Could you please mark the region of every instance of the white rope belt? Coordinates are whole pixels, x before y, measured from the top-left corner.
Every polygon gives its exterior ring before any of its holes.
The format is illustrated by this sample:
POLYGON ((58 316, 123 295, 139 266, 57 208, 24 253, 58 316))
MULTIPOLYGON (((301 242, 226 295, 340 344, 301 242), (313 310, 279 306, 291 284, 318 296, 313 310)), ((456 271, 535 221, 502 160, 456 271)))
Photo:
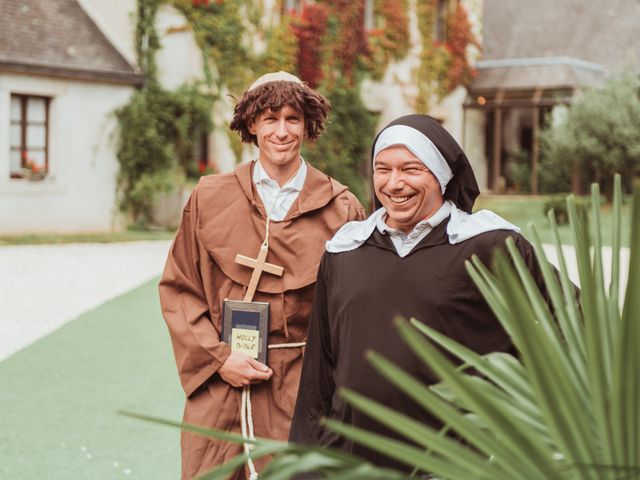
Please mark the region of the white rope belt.
MULTIPOLYGON (((251 385, 245 385, 243 388, 241 400, 241 430, 243 438, 249 440, 255 440, 252 412, 251 399, 250 390, 251 392, 251 385)), ((247 460, 247 464, 250 473, 249 480, 258 480, 258 475, 250 455, 253 445, 248 443, 243 443, 244 450, 247 460)), ((268 349, 299 348, 306 346, 306 342, 299 342, 293 343, 272 344, 268 345, 268 349)))

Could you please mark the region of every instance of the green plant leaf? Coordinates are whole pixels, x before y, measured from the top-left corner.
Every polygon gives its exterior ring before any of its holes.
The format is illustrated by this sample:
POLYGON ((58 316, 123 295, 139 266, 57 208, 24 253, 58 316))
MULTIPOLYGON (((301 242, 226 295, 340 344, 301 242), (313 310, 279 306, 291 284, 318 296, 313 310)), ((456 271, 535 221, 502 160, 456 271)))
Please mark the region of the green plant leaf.
POLYGON ((347 389, 342 389, 339 394, 360 411, 365 413, 379 422, 417 444, 430 449, 444 458, 456 458, 461 467, 466 467, 471 475, 486 464, 486 458, 481 457, 475 452, 469 449, 458 442, 446 436, 442 436, 440 432, 417 422, 409 417, 347 389))
POLYGON ((519 363, 513 356, 499 352, 494 352, 487 355, 481 356, 445 335, 415 319, 411 319, 410 323, 418 330, 442 347, 476 370, 490 379, 515 398, 512 399, 523 409, 529 410, 532 415, 539 411, 534 402, 534 398, 524 371, 519 363), (509 363, 504 357, 509 357, 513 362, 509 363), (517 370, 514 363, 518 365, 517 370))
POLYGON ((505 461, 499 465, 507 476, 502 478, 520 478, 522 472, 518 463, 514 461, 507 446, 502 445, 499 440, 481 425, 447 402, 443 401, 440 397, 416 379, 399 368, 380 355, 374 352, 368 352, 367 357, 375 368, 388 380, 420 405, 426 410, 431 412, 466 439, 469 443, 489 457, 497 453, 505 461))
MULTIPOLYGON (((325 419, 322 422, 324 426, 338 433, 344 437, 376 451, 382 452, 387 456, 411 466, 416 467, 423 471, 447 478, 456 479, 462 479, 469 478, 470 472, 457 463, 447 462, 416 447, 400 441, 391 439, 385 436, 354 427, 333 420, 325 419)), ((479 478, 492 478, 483 476, 479 478)))
POLYGON ((621 206, 622 202, 622 195, 621 176, 617 173, 614 177, 613 202, 613 216, 612 241, 611 264, 611 281, 609 289, 609 317, 611 324, 611 339, 616 338, 620 321, 621 312, 619 307, 620 295, 620 265, 621 243, 622 210, 621 206))
POLYGON ((593 458, 593 446, 589 440, 593 433, 591 419, 586 416, 576 416, 575 411, 589 411, 588 398, 584 398, 584 393, 576 390, 576 382, 570 379, 572 372, 566 369, 566 364, 558 358, 560 353, 549 344, 543 330, 536 321, 535 315, 518 280, 511 264, 501 252, 497 252, 495 260, 497 275, 505 292, 508 303, 512 312, 518 312, 500 321, 511 322, 514 329, 518 330, 520 335, 529 341, 524 342, 520 350, 525 368, 529 373, 534 391, 552 436, 563 451, 567 451, 567 461, 576 463, 587 458, 593 458))
MULTIPOLYGON (((241 435, 207 428, 195 425, 172 421, 157 417, 126 411, 119 411, 118 414, 125 416, 149 422, 178 428, 188 432, 217 439, 241 444, 244 443, 254 444, 256 441, 244 439, 241 435)), ((282 442, 277 442, 270 440, 265 440, 265 442, 279 443, 282 444, 282 442)))
POLYGON ((636 183, 633 196, 630 258, 628 279, 618 339, 614 350, 618 353, 614 367, 615 383, 612 403, 615 431, 620 431, 618 445, 621 449, 616 463, 632 467, 640 466, 640 411, 638 407, 640 395, 640 381, 638 373, 640 369, 640 288, 640 186, 636 183))
MULTIPOLYGON (((533 475, 540 475, 550 479, 556 478, 554 468, 550 466, 550 460, 551 455, 547 447, 541 439, 519 428, 519 422, 502 410, 496 400, 475 388, 475 384, 466 377, 455 370, 450 361, 445 358, 434 346, 420 336, 415 336, 415 330, 407 321, 398 321, 398 327, 401 335, 418 356, 443 380, 456 390, 456 394, 467 403, 475 405, 474 412, 488 424, 498 437, 505 437, 511 439, 510 445, 503 445, 504 450, 508 451, 511 458, 520 462, 520 470, 524 467, 533 475), (512 448, 515 444, 519 448, 512 448)), ((507 460, 498 451, 494 451, 492 455, 507 460)))
MULTIPOLYGON (((508 316, 504 298, 501 292, 495 277, 476 255, 472 255, 471 261, 465 261, 465 266, 468 273, 476 286, 482 294, 494 314, 499 318, 508 316)), ((503 325, 516 347, 522 340, 515 335, 514 332, 510 331, 508 325, 503 325)))
POLYGON ((547 291, 552 303, 554 317, 560 328, 563 338, 566 342, 566 351, 580 389, 586 391, 586 378, 584 344, 581 333, 581 326, 578 309, 576 307, 576 299, 577 293, 566 275, 566 265, 555 222, 555 217, 549 216, 555 236, 556 253, 560 261, 561 271, 556 275, 546 258, 539 235, 535 226, 530 225, 530 232, 536 256, 544 281, 547 291), (569 293, 563 298, 563 292, 569 293), (558 276, 562 281, 558 284, 558 276))
MULTIPOLYGON (((568 273, 569 272, 562 247, 558 226, 554 215, 550 211, 548 218, 554 240, 554 244, 559 263, 559 272, 568 322, 568 327, 564 334, 569 337, 569 331, 571 331, 571 336, 578 348, 578 352, 573 356, 579 358, 585 358, 585 353, 584 340, 582 336, 582 323, 581 314, 576 297, 575 285, 570 281, 568 273)), ((542 246, 538 236, 536 243, 537 254, 539 259, 544 256, 542 246)), ((536 239, 537 233, 534 227, 533 231, 535 235, 534 240, 536 239)), ((539 260, 543 272, 545 268, 539 260)), ((584 362, 576 362, 579 364, 584 362)))

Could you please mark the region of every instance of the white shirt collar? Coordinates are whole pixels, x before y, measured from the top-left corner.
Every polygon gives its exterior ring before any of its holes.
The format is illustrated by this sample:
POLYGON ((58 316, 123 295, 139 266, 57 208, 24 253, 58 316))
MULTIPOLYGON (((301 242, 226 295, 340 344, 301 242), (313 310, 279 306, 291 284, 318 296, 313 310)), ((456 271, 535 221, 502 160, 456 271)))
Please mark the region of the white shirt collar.
POLYGON ((301 156, 300 159, 300 166, 297 171, 296 174, 281 187, 277 183, 277 182, 270 177, 264 169, 259 159, 255 161, 252 179, 255 185, 264 184, 268 185, 271 187, 275 185, 279 190, 289 189, 299 192, 302 190, 306 178, 307 168, 306 163, 301 156))
POLYGON ((451 210, 451 206, 448 202, 444 202, 442 206, 430 217, 419 222, 415 225, 411 232, 407 233, 400 231, 402 230, 392 228, 387 225, 385 220, 387 215, 378 217, 376 221, 376 227, 382 234, 388 234, 399 256, 404 257, 408 255, 418 243, 420 243, 430 232, 450 215, 451 210))
POLYGON ((381 216, 376 218, 376 227, 379 232, 383 233, 404 235, 410 237, 420 235, 426 228, 433 229, 445 220, 451 214, 451 204, 445 201, 437 211, 432 216, 417 223, 409 234, 406 234, 400 230, 389 227, 386 223, 387 215, 381 216))
POLYGON ((269 218, 274 221, 281 221, 285 218, 304 186, 307 173, 307 166, 304 160, 300 157, 300 166, 294 176, 285 183, 281 188, 276 181, 271 178, 264 169, 259 160, 255 161, 252 178, 257 192, 261 199, 269 218))

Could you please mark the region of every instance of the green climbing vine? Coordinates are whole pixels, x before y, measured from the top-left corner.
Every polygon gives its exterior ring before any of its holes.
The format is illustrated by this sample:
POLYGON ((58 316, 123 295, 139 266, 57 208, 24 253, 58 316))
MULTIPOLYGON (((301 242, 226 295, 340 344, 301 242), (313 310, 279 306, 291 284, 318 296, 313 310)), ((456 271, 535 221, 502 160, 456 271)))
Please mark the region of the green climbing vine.
POLYGON ((210 74, 219 96, 225 87, 230 93, 238 96, 251 81, 255 66, 255 58, 251 55, 247 37, 247 26, 245 19, 249 20, 252 25, 254 21, 259 24, 260 9, 249 0, 200 1, 192 0, 163 0, 174 6, 183 13, 193 30, 196 41, 208 60, 205 64, 206 68, 213 70, 210 74))
POLYGON ((409 6, 407 0, 376 0, 374 7, 374 16, 377 20, 375 26, 367 32, 368 51, 364 59, 365 68, 369 71, 374 79, 378 80, 382 78, 388 66, 392 60, 400 60, 406 57, 410 47, 410 41, 408 23, 408 10, 409 6))
POLYGON ((435 0, 417 0, 416 11, 421 39, 420 63, 415 72, 416 83, 419 88, 414 107, 417 112, 425 113, 429 111, 431 97, 440 99, 460 85, 466 84, 472 79, 473 71, 467 57, 469 45, 476 45, 477 43, 471 31, 471 27, 466 10, 460 2, 456 2, 455 8, 447 7, 444 13, 444 40, 436 40, 435 30, 437 22, 439 1, 435 0))
POLYGON ((286 15, 280 22, 265 33, 267 44, 265 51, 257 63, 259 67, 256 76, 269 72, 282 70, 294 73, 298 72, 298 58, 300 51, 298 37, 295 30, 297 26, 294 22, 293 17, 286 15))
POLYGON ((165 90, 158 81, 155 55, 160 45, 154 22, 161 0, 138 0, 135 45, 139 63, 145 74, 145 82, 132 96, 129 103, 115 112, 119 126, 117 153, 119 168, 117 180, 119 208, 128 215, 131 222, 139 226, 146 226, 150 221, 157 196, 163 192, 169 192, 184 178, 198 175, 196 152, 196 142, 212 128, 211 115, 212 98, 200 92, 196 85, 185 85, 174 91, 165 90))
MULTIPOLYGON (((116 112, 120 125, 118 156, 121 168, 118 179, 120 206, 137 222, 148 222, 157 193, 171 189, 179 178, 200 175, 204 164, 195 162, 196 142, 212 128, 211 108, 215 101, 227 101, 223 96, 226 92, 237 98, 256 77, 268 71, 285 70, 295 74, 326 95, 333 105, 333 112, 326 133, 316 145, 307 145, 303 153, 308 160, 351 187, 364 202, 368 199, 367 188, 363 175, 368 157, 369 143, 374 134, 375 118, 360 100, 360 87, 363 77, 381 79, 390 63, 405 58, 410 49, 408 0, 374 0, 374 24, 367 31, 364 24, 365 4, 363 0, 322 0, 304 3, 301 10, 286 12, 284 0, 276 0, 273 14, 278 21, 266 21, 264 0, 137 0, 136 52, 146 80, 127 105, 116 112), (159 6, 170 4, 183 14, 203 53, 207 95, 194 86, 184 86, 173 92, 163 89, 158 82, 155 54, 161 45, 154 24, 159 6), (252 41, 264 47, 256 50, 252 41)), ((444 20, 444 37, 438 42, 434 35, 439 2, 435 0, 415 0, 422 45, 419 65, 415 71, 418 93, 415 104, 415 111, 428 112, 430 99, 442 97, 459 85, 469 82, 473 73, 466 56, 469 45, 474 44, 467 13, 459 2, 447 10, 444 20)), ((243 145, 232 132, 229 137, 233 152, 240 160, 243 145)))

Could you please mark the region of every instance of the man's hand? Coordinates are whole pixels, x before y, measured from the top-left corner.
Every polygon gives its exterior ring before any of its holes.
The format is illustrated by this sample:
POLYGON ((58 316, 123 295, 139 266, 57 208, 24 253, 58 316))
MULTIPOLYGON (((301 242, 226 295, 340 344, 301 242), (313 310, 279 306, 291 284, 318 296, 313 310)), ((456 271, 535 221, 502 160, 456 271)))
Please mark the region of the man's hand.
POLYGON ((236 351, 232 351, 230 355, 222 366, 219 368, 218 373, 222 379, 234 387, 241 387, 249 384, 261 382, 268 379, 272 376, 273 372, 270 368, 254 359, 245 353, 236 351))

